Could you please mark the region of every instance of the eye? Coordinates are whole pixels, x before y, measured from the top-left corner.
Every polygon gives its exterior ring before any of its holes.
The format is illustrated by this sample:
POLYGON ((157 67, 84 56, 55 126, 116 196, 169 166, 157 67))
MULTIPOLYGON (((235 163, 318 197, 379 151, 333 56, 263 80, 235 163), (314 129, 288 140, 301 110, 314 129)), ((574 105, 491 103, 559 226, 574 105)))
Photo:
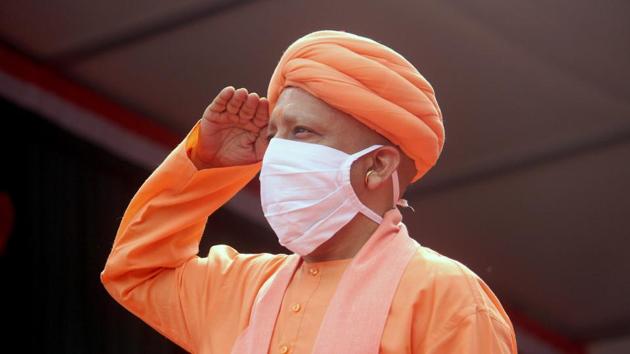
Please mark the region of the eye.
POLYGON ((309 129, 302 126, 296 126, 295 128, 294 126, 293 133, 294 135, 300 137, 298 136, 302 136, 305 134, 311 133, 313 132, 309 129))

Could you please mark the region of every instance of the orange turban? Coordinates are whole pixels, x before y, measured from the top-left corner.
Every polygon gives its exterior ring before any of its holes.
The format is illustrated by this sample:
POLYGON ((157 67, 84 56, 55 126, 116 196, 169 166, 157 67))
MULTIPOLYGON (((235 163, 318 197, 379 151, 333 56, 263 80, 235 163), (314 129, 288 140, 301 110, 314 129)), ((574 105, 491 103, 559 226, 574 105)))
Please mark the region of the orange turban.
POLYGON ((289 46, 282 56, 270 80, 267 97, 272 111, 283 88, 287 86, 300 87, 331 106, 352 116, 400 147, 405 154, 414 160, 417 172, 413 182, 423 176, 436 162, 442 150, 445 138, 441 112, 432 87, 413 65, 392 49, 371 39, 340 31, 325 30, 311 33, 299 39, 289 46))

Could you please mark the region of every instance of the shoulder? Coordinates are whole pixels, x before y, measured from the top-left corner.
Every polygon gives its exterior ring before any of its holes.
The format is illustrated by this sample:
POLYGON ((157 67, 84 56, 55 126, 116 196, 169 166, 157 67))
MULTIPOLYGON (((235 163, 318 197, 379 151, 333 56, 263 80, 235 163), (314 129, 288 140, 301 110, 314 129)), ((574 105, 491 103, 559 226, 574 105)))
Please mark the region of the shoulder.
POLYGON ((289 262, 289 256, 282 254, 259 253, 255 254, 240 253, 232 247, 225 245, 215 245, 210 248, 207 257, 196 257, 197 266, 192 266, 190 270, 197 272, 197 276, 189 276, 189 279, 194 279, 195 283, 204 284, 198 291, 210 294, 212 299, 221 307, 226 308, 233 306, 236 299, 238 311, 250 307, 261 286, 289 262))
POLYGON ((456 260, 441 254, 433 249, 420 245, 412 257, 405 271, 405 276, 412 278, 422 278, 422 282, 426 285, 446 287, 455 287, 462 291, 470 291, 474 289, 474 283, 480 280, 479 276, 462 263, 456 260))
POLYGON ((410 261, 402 280, 410 289, 405 289, 416 296, 413 301, 418 305, 431 307, 422 309, 433 313, 445 320, 455 323, 473 315, 481 313, 486 314, 494 320, 510 327, 509 319, 500 302, 488 285, 472 270, 460 262, 427 247, 420 246, 410 261))
POLYGON ((266 273, 269 275, 273 273, 287 261, 288 256, 284 254, 256 253, 241 253, 230 246, 226 245, 216 245, 211 247, 207 257, 201 259, 224 275, 231 273, 244 271, 264 275, 260 273, 266 273))
POLYGON ((479 276, 465 265, 456 260, 441 254, 428 247, 420 246, 412 258, 404 274, 411 278, 422 278, 422 283, 427 286, 436 287, 442 290, 452 292, 460 292, 464 295, 478 299, 479 282, 483 282, 479 276))
POLYGON ((458 261, 442 254, 428 247, 420 246, 412 258, 408 267, 411 272, 430 276, 433 281, 441 283, 448 283, 455 282, 455 284, 463 284, 476 281, 481 278, 465 265, 458 261))

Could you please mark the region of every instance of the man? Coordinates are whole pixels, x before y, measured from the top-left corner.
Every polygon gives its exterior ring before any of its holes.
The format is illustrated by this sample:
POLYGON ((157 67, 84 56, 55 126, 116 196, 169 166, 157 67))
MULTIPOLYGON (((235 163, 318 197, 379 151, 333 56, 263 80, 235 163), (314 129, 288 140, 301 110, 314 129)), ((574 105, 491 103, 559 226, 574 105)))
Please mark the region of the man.
POLYGON ((285 51, 269 83, 268 100, 243 88, 225 87, 215 98, 191 132, 145 182, 127 208, 101 279, 110 294, 133 313, 191 353, 517 353, 511 322, 491 290, 468 268, 419 244, 409 237, 396 205, 406 205, 400 197, 410 183, 419 179, 436 163, 444 142, 443 120, 431 86, 408 61, 388 47, 366 38, 339 31, 317 31, 299 39, 285 51), (225 245, 213 246, 207 257, 197 257, 198 246, 207 218, 249 182, 260 171, 262 210, 281 242, 293 255, 241 254, 225 245))

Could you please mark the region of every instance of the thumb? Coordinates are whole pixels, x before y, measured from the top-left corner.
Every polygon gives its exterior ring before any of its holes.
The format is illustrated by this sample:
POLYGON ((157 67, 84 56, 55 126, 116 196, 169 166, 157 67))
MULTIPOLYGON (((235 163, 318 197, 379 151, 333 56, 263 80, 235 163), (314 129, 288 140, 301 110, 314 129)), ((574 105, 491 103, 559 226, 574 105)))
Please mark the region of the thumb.
POLYGON ((255 147, 254 145, 256 159, 257 161, 261 161, 262 160, 267 147, 269 142, 268 137, 268 131, 267 126, 264 126, 259 132, 258 136, 255 142, 255 147))

